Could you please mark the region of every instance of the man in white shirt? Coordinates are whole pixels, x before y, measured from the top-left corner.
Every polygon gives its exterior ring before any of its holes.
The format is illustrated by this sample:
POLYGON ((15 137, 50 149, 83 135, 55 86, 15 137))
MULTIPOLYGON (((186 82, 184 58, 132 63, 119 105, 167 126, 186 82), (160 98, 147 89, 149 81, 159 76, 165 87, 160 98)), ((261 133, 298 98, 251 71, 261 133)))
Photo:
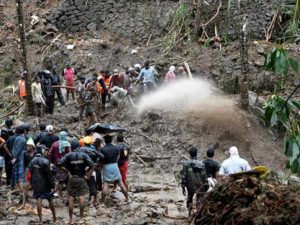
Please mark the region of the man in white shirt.
POLYGON ((219 175, 228 175, 244 171, 248 171, 252 169, 251 168, 248 162, 244 159, 240 158, 238 151, 238 148, 234 146, 233 146, 229 148, 230 158, 225 160, 221 165, 219 172, 219 175))

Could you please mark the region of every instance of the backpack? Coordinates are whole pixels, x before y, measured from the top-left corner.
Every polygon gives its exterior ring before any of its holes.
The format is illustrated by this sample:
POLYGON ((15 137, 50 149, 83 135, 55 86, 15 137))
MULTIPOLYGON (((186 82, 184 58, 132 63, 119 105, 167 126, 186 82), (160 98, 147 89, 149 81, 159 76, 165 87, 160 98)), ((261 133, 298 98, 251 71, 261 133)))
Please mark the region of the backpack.
POLYGON ((74 79, 75 72, 74 68, 67 69, 67 67, 64 71, 65 80, 73 81, 74 79))

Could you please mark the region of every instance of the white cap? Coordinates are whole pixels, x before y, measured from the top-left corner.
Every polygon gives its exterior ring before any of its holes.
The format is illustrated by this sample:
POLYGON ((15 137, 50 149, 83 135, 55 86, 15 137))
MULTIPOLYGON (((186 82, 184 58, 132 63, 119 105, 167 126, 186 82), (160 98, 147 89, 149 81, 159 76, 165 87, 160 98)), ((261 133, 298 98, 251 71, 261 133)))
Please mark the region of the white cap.
POLYGON ((229 150, 230 156, 238 156, 239 155, 238 150, 239 149, 235 146, 232 146, 232 148, 231 146, 229 150))
POLYGON ((140 68, 141 70, 141 65, 139 64, 135 64, 134 67, 136 68, 140 68))
POLYGON ((27 140, 26 144, 29 145, 36 147, 35 146, 33 139, 31 137, 27 140))
POLYGON ((46 131, 49 132, 53 131, 53 126, 51 125, 47 125, 46 127, 46 131))
POLYGON ((170 66, 169 71, 170 71, 174 72, 175 70, 175 66, 170 66))

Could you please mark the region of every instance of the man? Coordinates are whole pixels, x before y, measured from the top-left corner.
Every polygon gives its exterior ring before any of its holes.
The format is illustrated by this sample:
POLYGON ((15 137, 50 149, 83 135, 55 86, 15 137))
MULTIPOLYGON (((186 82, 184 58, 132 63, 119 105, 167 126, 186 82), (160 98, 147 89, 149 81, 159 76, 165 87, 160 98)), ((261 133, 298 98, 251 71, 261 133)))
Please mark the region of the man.
POLYGON ((42 137, 46 135, 47 133, 46 129, 46 125, 45 124, 41 124, 39 125, 40 131, 40 132, 34 140, 35 145, 36 145, 41 141, 42 137))
POLYGON ((120 87, 116 86, 114 86, 111 90, 112 95, 111 96, 111 104, 114 106, 118 106, 119 103, 128 96, 128 91, 120 87))
POLYGON ((49 149, 51 148, 53 143, 59 140, 59 137, 57 135, 53 134, 53 129, 54 129, 52 125, 48 125, 47 124, 46 129, 47 134, 42 137, 38 144, 44 145, 49 149))
POLYGON ((97 94, 96 85, 97 79, 94 78, 92 82, 87 85, 84 95, 84 107, 86 117, 89 119, 88 126, 90 126, 97 122, 96 109, 96 105, 94 104, 98 104, 97 101, 97 94))
POLYGON ((118 161, 118 165, 121 175, 123 184, 125 185, 127 191, 128 193, 128 185, 127 176, 129 160, 130 149, 129 146, 124 143, 124 135, 123 137, 122 133, 119 133, 117 137, 117 143, 121 150, 120 151, 120 156, 118 161))
POLYGON ((13 166, 12 187, 17 186, 15 187, 19 190, 23 197, 22 204, 20 207, 21 210, 25 205, 26 199, 24 187, 25 180, 24 161, 24 155, 26 151, 26 139, 25 137, 26 127, 22 125, 18 127, 17 132, 17 136, 14 142, 12 153, 13 158, 11 162, 13 166))
MULTIPOLYGON (((56 71, 56 66, 53 66, 51 76, 52 86, 57 86, 61 85, 61 80, 59 76, 56 71)), ((65 105, 64 99, 62 94, 61 89, 60 87, 55 87, 53 88, 54 94, 54 99, 55 97, 55 93, 57 96, 59 101, 62 106, 65 105)))
POLYGON ((54 92, 52 86, 52 82, 50 77, 51 75, 50 71, 46 70, 44 72, 43 70, 42 88, 44 96, 46 100, 45 99, 46 107, 46 112, 50 114, 53 114, 54 110, 54 92))
POLYGON ((37 75, 34 79, 33 83, 31 84, 31 88, 32 98, 34 106, 34 111, 35 117, 41 116, 42 118, 43 114, 43 109, 46 105, 42 89, 41 82, 40 78, 37 75))
POLYGON ((112 82, 111 87, 117 86, 121 88, 126 89, 126 88, 125 79, 126 81, 125 75, 124 73, 120 73, 118 69, 115 69, 113 72, 112 82))
POLYGON ((116 182, 121 189, 121 190, 125 197, 127 202, 128 202, 129 199, 128 194, 124 185, 122 181, 122 179, 118 166, 118 160, 120 152, 120 147, 118 146, 113 145, 112 142, 113 137, 109 135, 105 135, 107 136, 104 136, 105 145, 100 151, 104 156, 103 165, 104 163, 103 172, 103 183, 102 198, 102 202, 105 202, 106 197, 109 193, 109 184, 112 183, 116 182))
MULTIPOLYGON (((102 154, 95 149, 92 145, 93 139, 91 136, 88 136, 84 138, 84 146, 80 148, 80 151, 87 154, 93 162, 95 166, 100 160, 101 160, 104 158, 103 154, 102 154)), ((89 187, 89 191, 90 197, 89 195, 90 203, 90 204, 96 206, 97 204, 97 190, 96 175, 96 171, 93 171, 92 175, 91 176, 87 181, 88 187, 89 187)))
POLYGON ((100 71, 104 74, 102 76, 100 72, 100 76, 98 78, 98 83, 99 81, 98 85, 97 83, 98 91, 101 95, 102 107, 103 110, 105 110, 106 100, 106 98, 110 99, 110 92, 109 94, 111 87, 111 82, 112 78, 109 71, 100 71))
POLYGON ((5 166, 6 178, 7 186, 11 186, 13 189, 12 180, 12 176, 13 166, 11 162, 12 158, 12 154, 13 148, 15 141, 18 136, 19 132, 19 127, 17 127, 14 134, 7 139, 6 144, 7 147, 10 153, 11 154, 6 154, 5 161, 5 166))
POLYGON ((62 186, 67 182, 68 178, 68 173, 60 168, 59 165, 60 161, 63 157, 65 155, 71 152, 71 146, 69 142, 67 140, 67 134, 64 130, 59 133, 59 140, 53 143, 48 154, 50 162, 54 165, 56 169, 56 173, 55 178, 57 182, 56 191, 58 191, 60 198, 64 197, 63 196, 62 193, 62 186))
POLYGON ((37 210, 39 219, 38 224, 43 224, 42 217, 42 201, 43 199, 47 199, 49 203, 49 207, 52 213, 53 217, 53 223, 57 222, 56 221, 56 214, 53 199, 53 194, 51 191, 52 188, 54 188, 54 182, 51 174, 50 167, 50 162, 40 154, 37 154, 31 161, 29 165, 29 170, 31 174, 31 176, 30 183, 33 190, 33 196, 37 201, 37 210))
POLYGON ((175 70, 175 66, 170 66, 169 70, 166 75, 165 78, 165 83, 168 84, 169 84, 175 81, 176 79, 175 70))
POLYGON ((74 202, 74 198, 78 197, 79 206, 80 210, 80 223, 83 223, 84 203, 84 196, 88 189, 86 181, 90 176, 93 170, 93 163, 89 156, 85 153, 79 151, 79 142, 74 140, 71 144, 71 149, 72 147, 73 152, 69 153, 62 158, 61 162, 61 166, 70 173, 70 177, 68 183, 69 205, 69 224, 74 224, 73 217, 74 202))
POLYGON ((207 177, 211 177, 215 179, 216 179, 219 168, 220 168, 218 163, 214 160, 213 161, 214 155, 214 150, 212 149, 208 149, 207 152, 207 160, 206 158, 203 162, 205 166, 207 177))
POLYGON ((23 73, 25 74, 22 74, 20 80, 18 81, 19 93, 19 97, 22 99, 26 98, 27 94, 26 91, 25 76, 23 76, 27 73, 23 73))
POLYGON ((73 101, 75 100, 74 87, 75 89, 75 77, 76 73, 75 69, 70 66, 70 64, 67 64, 66 68, 63 71, 63 76, 66 82, 66 86, 68 86, 67 90, 66 88, 67 94, 66 99, 67 97, 67 103, 69 100, 69 94, 71 93, 73 101))
POLYGON ((138 77, 136 82, 141 81, 139 80, 143 79, 142 84, 143 82, 144 92, 145 93, 149 92, 149 91, 154 89, 156 85, 155 82, 155 75, 156 71, 151 67, 149 61, 146 61, 144 65, 144 67, 141 71, 138 77))
POLYGON ((208 187, 207 175, 206 174, 205 167, 202 161, 198 160, 197 159, 197 153, 198 149, 192 146, 189 150, 190 157, 191 159, 184 162, 183 165, 181 183, 183 195, 186 195, 186 188, 188 193, 187 202, 187 207, 189 211, 189 215, 191 215, 192 209, 193 198, 196 193, 196 203, 197 209, 199 205, 200 206, 203 195, 202 193, 207 191, 208 187))
POLYGON ((3 169, 5 166, 5 156, 8 155, 10 159, 12 155, 11 154, 6 145, 6 142, 2 135, 2 129, 0 129, 0 188, 2 185, 2 180, 1 182, 2 177, 2 173, 3 169))
POLYGON ((177 75, 179 79, 185 79, 189 78, 189 77, 186 72, 183 66, 179 66, 178 69, 178 74, 177 75))
POLYGON ((85 109, 84 102, 85 85, 85 79, 86 81, 85 77, 80 77, 79 80, 80 81, 76 88, 76 97, 79 108, 79 120, 82 121, 83 119, 84 107, 85 109))
POLYGON ((223 175, 225 176, 236 173, 244 171, 248 171, 252 169, 251 168, 248 162, 244 159, 240 158, 238 151, 238 148, 235 146, 233 146, 229 148, 230 158, 226 159, 221 165, 219 173, 219 175, 223 175))

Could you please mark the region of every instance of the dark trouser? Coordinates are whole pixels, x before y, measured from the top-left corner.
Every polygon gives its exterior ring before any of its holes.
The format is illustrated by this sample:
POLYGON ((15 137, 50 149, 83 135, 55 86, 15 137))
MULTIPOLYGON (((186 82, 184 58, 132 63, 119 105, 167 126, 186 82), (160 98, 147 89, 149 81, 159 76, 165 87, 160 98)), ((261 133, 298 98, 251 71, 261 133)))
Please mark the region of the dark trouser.
POLYGON ((13 168, 11 162, 11 157, 7 155, 5 155, 5 166, 6 178, 6 182, 7 186, 11 185, 12 171, 13 168))
POLYGON ((97 190, 102 191, 102 178, 101 174, 102 175, 101 169, 98 165, 95 170, 96 174, 96 182, 97 190))
POLYGON ((150 91, 154 89, 154 84, 150 82, 145 82, 144 84, 143 82, 144 93, 148 93, 150 91))
POLYGON ((193 198, 195 194, 194 192, 188 192, 187 201, 187 208, 190 210, 191 207, 193 202, 193 198))
POLYGON ((54 108, 54 95, 50 96, 47 96, 46 99, 47 113, 52 114, 53 114, 54 108))
POLYGON ((42 118, 43 114, 43 107, 42 103, 34 103, 34 114, 36 117, 41 116, 42 118))
POLYGON ((108 95, 108 99, 110 102, 110 94, 108 93, 101 93, 101 95, 102 107, 105 107, 106 102, 106 98, 108 95))
POLYGON ((67 87, 66 92, 66 98, 68 103, 69 99, 69 94, 71 93, 73 101, 75 100, 75 94, 73 89, 68 89, 67 87))
POLYGON ((54 93, 54 96, 57 95, 59 101, 62 106, 65 105, 64 99, 60 88, 55 88, 53 89, 54 93))

